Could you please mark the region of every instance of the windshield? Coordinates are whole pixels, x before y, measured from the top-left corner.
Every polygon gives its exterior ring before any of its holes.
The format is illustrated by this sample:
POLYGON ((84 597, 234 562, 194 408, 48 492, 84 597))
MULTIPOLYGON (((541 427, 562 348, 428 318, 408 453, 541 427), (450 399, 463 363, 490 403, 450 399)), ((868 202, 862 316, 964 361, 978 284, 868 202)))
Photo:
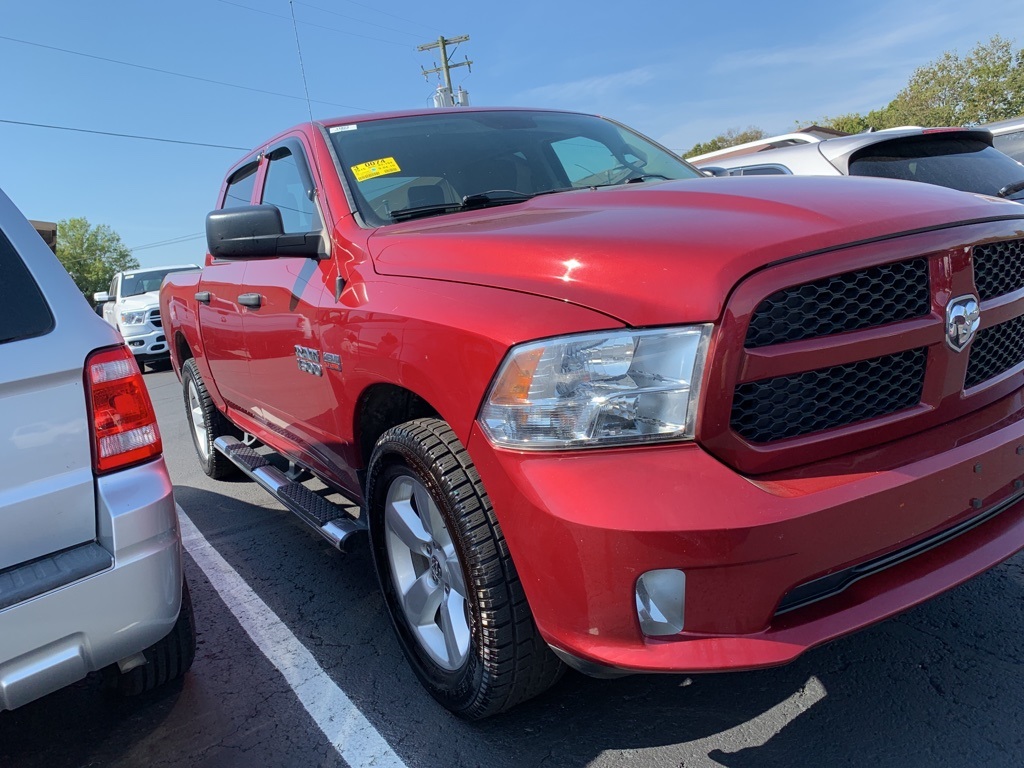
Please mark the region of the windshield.
MULTIPOLYGON (((1003 188, 1024 181, 1024 167, 980 139, 944 137, 940 135, 915 137, 884 142, 868 147, 855 155, 849 165, 850 175, 881 177, 919 181, 976 193, 995 195, 1003 188)), ((1010 199, 1021 200, 1021 194, 1007 194, 1010 199)))
POLYGON ((538 194, 648 180, 698 178, 700 173, 674 155, 645 138, 613 122, 601 118, 570 113, 515 111, 474 112, 468 111, 382 119, 329 127, 329 134, 361 215, 371 225, 387 224, 408 217, 407 212, 435 215, 485 203, 504 204, 520 202, 538 194))
POLYGON ((158 291, 165 276, 173 272, 185 271, 197 268, 195 267, 178 267, 153 270, 148 270, 144 272, 133 272, 125 273, 122 284, 121 297, 127 297, 141 295, 149 292, 158 291))

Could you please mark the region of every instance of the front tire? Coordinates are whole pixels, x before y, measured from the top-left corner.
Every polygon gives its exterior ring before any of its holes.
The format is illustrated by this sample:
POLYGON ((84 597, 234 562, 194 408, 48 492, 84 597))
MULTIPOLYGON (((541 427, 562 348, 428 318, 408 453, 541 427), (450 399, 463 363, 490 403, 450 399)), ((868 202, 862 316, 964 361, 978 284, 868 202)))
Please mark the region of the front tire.
POLYGON ((229 477, 237 473, 237 467, 214 447, 214 442, 218 437, 228 435, 237 437, 242 434, 219 411, 209 395, 194 358, 189 358, 182 366, 182 384, 187 418, 199 462, 205 474, 214 479, 221 479, 229 477))
POLYGON ((390 429, 377 442, 369 465, 367 485, 373 558, 385 600, 403 650, 424 687, 446 708, 467 719, 479 719, 501 712, 546 690, 557 681, 565 669, 539 635, 497 520, 477 472, 467 452, 446 423, 437 419, 418 419, 390 429))

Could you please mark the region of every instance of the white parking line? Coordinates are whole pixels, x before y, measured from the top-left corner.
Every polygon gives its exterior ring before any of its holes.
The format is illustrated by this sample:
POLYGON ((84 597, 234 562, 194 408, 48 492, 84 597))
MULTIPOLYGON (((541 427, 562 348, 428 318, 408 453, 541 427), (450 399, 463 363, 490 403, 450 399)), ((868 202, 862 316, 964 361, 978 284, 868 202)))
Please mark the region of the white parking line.
POLYGON ((286 626, 212 546, 179 507, 178 509, 184 545, 233 614, 260 650, 283 675, 309 714, 343 759, 354 768, 406 768, 404 763, 374 727, 317 663, 310 653, 286 626))

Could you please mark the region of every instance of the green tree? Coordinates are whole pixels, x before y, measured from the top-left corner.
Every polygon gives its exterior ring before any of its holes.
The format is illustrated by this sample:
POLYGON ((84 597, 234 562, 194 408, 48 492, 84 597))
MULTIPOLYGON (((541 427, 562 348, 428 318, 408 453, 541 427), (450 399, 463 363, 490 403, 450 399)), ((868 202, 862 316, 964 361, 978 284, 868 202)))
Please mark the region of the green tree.
MULTIPOLYGON (((1024 115, 1024 49, 1016 49, 1012 41, 997 35, 986 42, 978 43, 968 56, 962 57, 954 51, 944 52, 938 59, 915 70, 904 88, 886 105, 863 114, 853 113, 798 122, 798 126, 816 124, 851 133, 909 125, 929 127, 975 125, 1024 115)), ((747 129, 760 134, 747 138, 745 133, 730 131, 708 142, 695 145, 685 156, 693 156, 765 136, 759 129, 747 129)))
POLYGON ((986 43, 979 43, 967 57, 960 57, 956 52, 946 51, 936 60, 915 70, 906 86, 885 106, 863 115, 855 113, 819 120, 819 124, 850 132, 913 125, 929 127, 973 125, 1024 115, 1024 49, 1015 50, 1011 41, 996 35, 986 43))
POLYGON ((1024 113, 1024 50, 1014 50, 1011 41, 996 35, 987 43, 979 43, 969 55, 962 58, 954 52, 946 52, 936 61, 914 71, 908 84, 885 109, 889 126, 908 124, 928 126, 969 125, 1014 117, 1024 113))
POLYGON ((691 157, 723 149, 740 144, 768 137, 766 132, 759 128, 751 126, 744 130, 732 128, 706 142, 696 144, 688 151, 684 153, 682 157, 691 157))
POLYGON ((91 226, 85 217, 77 217, 62 220, 57 223, 57 242, 56 255, 91 305, 94 293, 106 290, 115 272, 139 268, 139 263, 115 231, 105 224, 91 226))
MULTIPOLYGON (((817 124, 823 127, 828 127, 851 134, 861 133, 873 127, 869 121, 867 116, 856 113, 851 113, 834 117, 826 117, 807 125, 817 124)), ((798 124, 798 127, 803 127, 803 124, 798 124)))

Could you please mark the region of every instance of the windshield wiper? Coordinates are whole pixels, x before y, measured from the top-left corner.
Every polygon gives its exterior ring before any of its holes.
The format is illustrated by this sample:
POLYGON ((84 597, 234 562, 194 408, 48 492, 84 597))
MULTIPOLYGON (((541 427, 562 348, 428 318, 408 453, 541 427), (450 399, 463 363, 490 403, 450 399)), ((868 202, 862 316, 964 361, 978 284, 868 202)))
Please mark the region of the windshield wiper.
POLYGON ((394 221, 401 221, 461 210, 463 209, 463 205, 460 201, 455 203, 439 203, 412 207, 395 210, 389 213, 390 218, 394 221))
POLYGON ((514 190, 500 189, 463 196, 461 202, 447 202, 407 208, 391 211, 389 215, 393 221, 402 221, 444 213, 466 210, 476 209, 522 202, 537 196, 569 191, 573 188, 558 188, 531 193, 514 190))
POLYGON ((467 209, 493 206, 519 202, 532 198, 537 193, 530 193, 506 189, 497 189, 480 193, 464 196, 462 200, 462 207, 467 209))
POLYGON ((632 175, 618 183, 625 184, 629 184, 647 181, 651 179, 670 180, 669 177, 660 174, 647 173, 643 174, 632 175))
POLYGON ((1007 185, 1001 188, 996 194, 999 198, 1005 198, 1013 194, 1024 190, 1024 179, 1007 185))

